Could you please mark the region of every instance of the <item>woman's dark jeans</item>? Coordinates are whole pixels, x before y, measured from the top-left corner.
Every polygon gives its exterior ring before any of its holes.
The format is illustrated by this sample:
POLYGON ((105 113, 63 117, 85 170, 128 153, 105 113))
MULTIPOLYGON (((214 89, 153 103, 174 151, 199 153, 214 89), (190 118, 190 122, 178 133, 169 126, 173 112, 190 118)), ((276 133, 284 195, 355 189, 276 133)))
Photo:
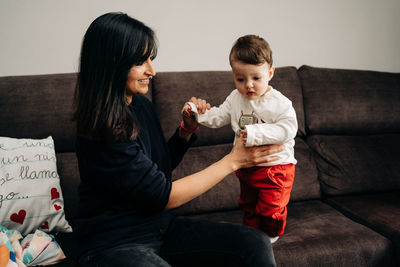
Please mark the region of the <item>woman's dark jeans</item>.
POLYGON ((119 266, 123 267, 136 266, 200 266, 205 267, 216 266, 220 267, 225 266, 233 267, 238 266, 260 267, 275 266, 275 261, 270 241, 267 235, 260 231, 243 225, 221 222, 213 222, 202 220, 197 220, 184 217, 177 217, 172 222, 167 230, 156 234, 149 235, 139 244, 125 244, 95 253, 88 253, 80 258, 80 262, 81 266, 110 266, 114 267, 119 266))

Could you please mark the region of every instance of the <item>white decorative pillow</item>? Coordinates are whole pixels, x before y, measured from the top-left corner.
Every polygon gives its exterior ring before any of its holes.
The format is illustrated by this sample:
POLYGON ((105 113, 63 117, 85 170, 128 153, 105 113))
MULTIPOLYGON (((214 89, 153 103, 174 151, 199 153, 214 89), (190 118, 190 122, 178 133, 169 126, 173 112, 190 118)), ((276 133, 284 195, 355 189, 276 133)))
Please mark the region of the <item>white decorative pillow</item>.
POLYGON ((60 182, 56 164, 56 158, 53 139, 49 137, 45 139, 19 139, 4 137, 0 137, 0 225, 19 231, 23 235, 35 232, 36 228, 46 232, 72 232, 72 228, 65 219, 64 208, 64 203, 60 186, 60 182))

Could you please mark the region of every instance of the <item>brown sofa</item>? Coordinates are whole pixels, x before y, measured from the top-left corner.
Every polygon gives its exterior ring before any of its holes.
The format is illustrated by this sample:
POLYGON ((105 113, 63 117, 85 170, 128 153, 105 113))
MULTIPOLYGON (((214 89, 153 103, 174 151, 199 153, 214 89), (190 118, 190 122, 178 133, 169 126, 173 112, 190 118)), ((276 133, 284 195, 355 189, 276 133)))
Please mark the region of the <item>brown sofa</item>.
MULTIPOLYGON (((281 67, 277 69, 271 84, 292 100, 297 113, 299 128, 294 152, 298 161, 295 180, 288 211, 288 220, 285 234, 273 246, 277 266, 400 266, 400 74, 370 71, 332 69, 303 66, 298 69, 294 67, 281 67)), ((0 77, 0 136, 34 138, 54 137, 57 156, 57 164, 64 196, 66 217, 72 225, 77 203, 77 191, 79 177, 74 149, 75 128, 71 119, 71 110, 76 74, 54 74, 48 75, 0 77)), ((161 72, 155 77, 148 95, 154 104, 166 137, 171 135, 179 123, 181 106, 192 96, 205 98, 213 105, 219 105, 235 86, 229 71, 204 71, 200 72, 161 72)), ((175 210, 178 214, 211 220, 241 222, 242 214, 237 205, 239 186, 235 174, 231 175, 204 195, 175 210)), ((201 126, 195 146, 190 149, 182 162, 174 172, 174 177, 178 178, 202 169, 229 152, 232 146, 233 132, 228 126, 220 129, 208 129, 201 126)), ((55 234, 69 259, 56 266, 76 266, 74 259, 76 243, 72 234, 55 234)))

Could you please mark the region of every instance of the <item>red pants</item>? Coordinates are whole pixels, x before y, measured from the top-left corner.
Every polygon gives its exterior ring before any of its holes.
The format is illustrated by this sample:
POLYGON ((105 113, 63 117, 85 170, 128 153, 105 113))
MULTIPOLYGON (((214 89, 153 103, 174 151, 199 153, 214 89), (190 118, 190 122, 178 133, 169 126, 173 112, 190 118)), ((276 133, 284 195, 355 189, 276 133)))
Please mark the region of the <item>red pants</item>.
POLYGON ((241 191, 240 192, 239 207, 245 212, 243 220, 243 224, 259 229, 266 233, 271 237, 279 236, 283 235, 286 224, 287 212, 287 205, 289 201, 295 173, 295 164, 288 164, 286 165, 280 165, 261 167, 254 167, 245 169, 241 169, 235 172, 239 179, 241 191))

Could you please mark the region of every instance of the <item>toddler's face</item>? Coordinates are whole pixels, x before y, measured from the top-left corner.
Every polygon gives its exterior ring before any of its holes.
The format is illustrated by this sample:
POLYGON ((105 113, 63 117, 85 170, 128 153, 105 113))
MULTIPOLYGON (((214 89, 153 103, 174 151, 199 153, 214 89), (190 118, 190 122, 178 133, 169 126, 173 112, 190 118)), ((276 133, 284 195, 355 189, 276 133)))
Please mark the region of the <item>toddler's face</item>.
POLYGON ((270 67, 268 63, 260 64, 259 65, 249 64, 236 60, 231 62, 232 71, 234 76, 236 87, 240 93, 248 99, 253 100, 261 97, 265 95, 269 90, 269 82, 273 76, 275 68, 272 66, 270 67))

